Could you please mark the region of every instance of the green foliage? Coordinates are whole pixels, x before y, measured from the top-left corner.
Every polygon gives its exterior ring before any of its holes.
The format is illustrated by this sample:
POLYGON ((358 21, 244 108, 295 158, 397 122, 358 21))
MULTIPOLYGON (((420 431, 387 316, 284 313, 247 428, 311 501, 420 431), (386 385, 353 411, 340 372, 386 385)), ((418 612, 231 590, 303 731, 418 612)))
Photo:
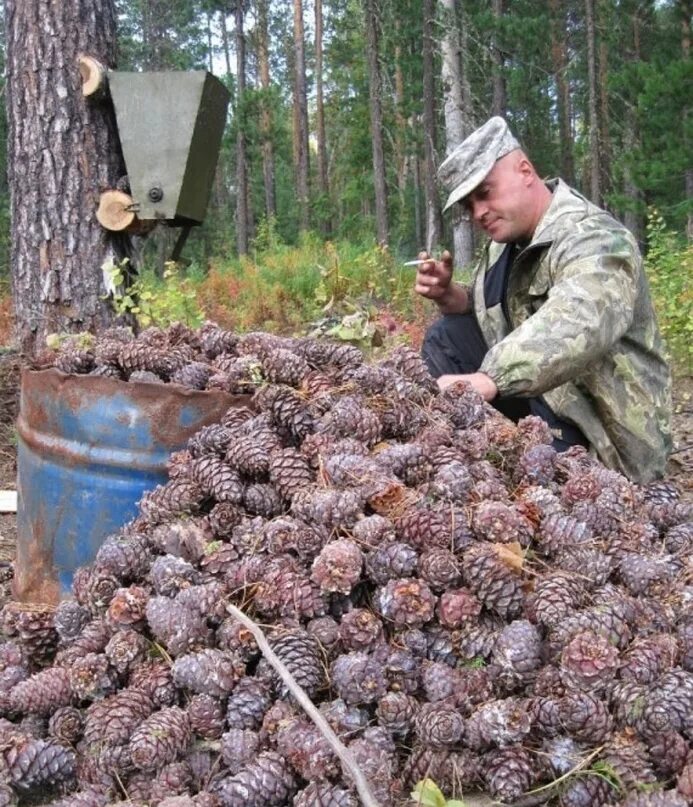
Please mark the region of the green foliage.
POLYGON ((128 260, 124 259, 120 264, 108 264, 103 267, 110 279, 114 290, 109 298, 117 315, 133 315, 141 327, 154 326, 165 327, 177 321, 193 327, 200 325, 204 317, 197 304, 197 293, 191 281, 183 276, 179 266, 173 262, 166 262, 162 278, 157 277, 152 271, 144 271, 133 279, 128 279, 128 260))
POLYGON ((378 343, 378 327, 375 321, 382 308, 388 307, 398 314, 412 313, 414 304, 412 270, 399 265, 388 249, 370 243, 341 241, 324 243, 313 233, 303 233, 296 247, 280 242, 271 221, 262 223, 253 246, 252 256, 215 265, 204 280, 195 284, 201 306, 207 316, 239 330, 262 328, 289 332, 304 329, 308 323, 314 332, 363 345, 378 343))
POLYGON ((410 795, 413 804, 423 807, 466 807, 466 803, 461 799, 446 799, 443 793, 431 778, 425 778, 416 784, 414 790, 410 795))
POLYGON ((645 261, 645 267, 652 293, 661 331, 666 341, 675 368, 682 372, 692 373, 693 367, 693 245, 684 243, 682 239, 669 229, 658 210, 651 208, 647 225, 648 249, 645 261))

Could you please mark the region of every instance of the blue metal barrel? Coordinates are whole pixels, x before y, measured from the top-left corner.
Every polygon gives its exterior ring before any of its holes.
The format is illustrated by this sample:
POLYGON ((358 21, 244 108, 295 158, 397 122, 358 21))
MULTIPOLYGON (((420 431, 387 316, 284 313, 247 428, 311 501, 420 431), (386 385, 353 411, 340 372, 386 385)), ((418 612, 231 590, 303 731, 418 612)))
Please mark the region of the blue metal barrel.
POLYGON ((136 504, 144 492, 167 480, 166 463, 170 453, 184 448, 189 438, 203 426, 219 421, 229 407, 248 404, 249 396, 234 396, 218 391, 193 391, 174 385, 127 383, 107 378, 70 375, 53 369, 22 372, 18 434, 18 464, 17 561, 15 567, 14 595, 21 601, 55 602, 70 592, 73 572, 79 566, 91 561, 103 540, 136 515, 136 504))

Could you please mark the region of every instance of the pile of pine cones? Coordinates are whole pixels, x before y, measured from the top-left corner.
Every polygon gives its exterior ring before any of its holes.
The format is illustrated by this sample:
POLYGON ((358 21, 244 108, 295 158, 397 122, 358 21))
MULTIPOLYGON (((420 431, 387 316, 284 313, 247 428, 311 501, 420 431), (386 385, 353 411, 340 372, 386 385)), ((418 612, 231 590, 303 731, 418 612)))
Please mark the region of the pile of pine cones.
POLYGON ((230 409, 221 423, 204 428, 170 460, 168 482, 143 496, 139 518, 105 541, 92 565, 74 574, 74 600, 52 608, 8 603, 0 617, 5 639, 0 645, 0 806, 36 796, 61 807, 97 807, 126 799, 137 805, 236 807, 357 807, 353 778, 256 646, 252 632, 227 612, 233 602, 263 628, 275 653, 350 750, 381 807, 406 803, 413 785, 430 776, 448 796, 483 790, 504 804, 551 802, 566 807, 685 807, 693 802, 693 510, 666 481, 639 488, 593 461, 582 448, 556 454, 548 427, 535 417, 513 425, 462 384, 440 394, 416 352, 402 346, 371 366, 353 346, 256 334, 238 336, 208 324, 196 333, 179 326, 132 341, 111 334, 87 351, 67 349, 57 357, 58 367, 134 379, 139 372, 192 386, 255 391, 251 407, 230 409))

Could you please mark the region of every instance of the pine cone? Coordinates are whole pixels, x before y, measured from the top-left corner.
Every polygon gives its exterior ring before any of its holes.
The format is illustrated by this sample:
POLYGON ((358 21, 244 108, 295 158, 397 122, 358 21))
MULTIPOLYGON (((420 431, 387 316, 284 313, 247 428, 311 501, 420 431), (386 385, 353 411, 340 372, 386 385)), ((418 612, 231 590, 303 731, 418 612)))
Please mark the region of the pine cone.
POLYGON ((256 678, 246 677, 240 680, 227 702, 227 724, 230 729, 245 729, 256 730, 260 728, 264 717, 272 702, 270 686, 265 682, 256 678))
POLYGON ((601 701, 587 693, 579 692, 571 692, 560 701, 560 714, 562 723, 567 734, 580 742, 593 743, 597 744, 603 742, 607 737, 611 729, 612 721, 606 705, 601 701))
POLYGON ((535 780, 535 774, 532 756, 523 748, 519 746, 512 746, 488 753, 485 757, 482 771, 485 781, 491 796, 504 802, 511 802, 517 799, 530 788, 535 780))
POLYGON ((411 729, 420 704, 416 698, 401 692, 387 692, 378 702, 376 714, 377 714, 378 724, 396 736, 405 737, 411 729))
POLYGON ((386 693, 386 683, 382 665, 370 655, 360 652, 352 652, 339 656, 331 666, 331 681, 341 698, 349 705, 356 705, 372 703, 378 700, 386 693))
MULTIPOLYGON (((385 543, 377 547, 366 556, 366 568, 369 579, 378 584, 384 585, 391 580, 412 576, 417 566, 418 554, 409 544, 394 541, 385 543)), ((356 525, 363 524, 363 520, 356 525)), ((356 538, 356 527, 354 533, 356 538)))
POLYGON ((367 609, 355 608, 342 617, 339 627, 339 639, 346 650, 367 651, 374 649, 383 639, 383 625, 376 615, 367 609))
POLYGON ((481 503, 475 508, 472 519, 472 527, 478 538, 495 543, 506 543, 517 542, 525 547, 529 545, 534 534, 534 528, 531 522, 514 507, 499 501, 487 501, 481 503))
MULTIPOLYGON (((272 640, 271 645, 274 652, 309 697, 313 697, 324 684, 325 674, 323 662, 318 643, 311 635, 302 630, 291 630, 280 635, 272 640)), ((285 685, 277 681, 280 697, 285 697, 286 693, 285 685)))
POLYGON ((207 694, 196 694, 190 700, 187 710, 191 728, 193 733, 203 738, 212 740, 220 738, 225 728, 225 709, 222 701, 207 694))
POLYGON ((214 649, 205 649, 196 653, 180 656, 174 663, 172 670, 173 679, 177 686, 186 688, 198 693, 205 693, 214 697, 225 697, 232 691, 236 683, 245 671, 245 666, 236 659, 223 651, 214 649))
POLYGON ((10 783, 17 791, 37 790, 71 781, 74 776, 76 768, 76 759, 73 751, 54 741, 21 737, 17 737, 0 752, 0 764, 4 763, 10 783))
POLYGON ((392 580, 379 590, 377 598, 379 608, 384 618, 392 621, 396 627, 407 627, 416 628, 421 627, 433 618, 436 600, 426 583, 415 578, 392 580))
POLYGON ((619 655, 618 650, 603 637, 589 631, 584 631, 576 635, 564 648, 561 657, 561 665, 569 674, 569 680, 585 691, 593 691, 603 686, 614 677, 618 664, 619 655))
POLYGON ((484 605, 492 611, 507 619, 517 615, 521 612, 524 598, 520 579, 516 572, 503 562, 495 549, 491 546, 480 544, 471 547, 464 555, 463 575, 466 583, 484 605))
POLYGON ((224 807, 282 807, 297 789, 296 779, 287 762, 277 752, 269 751, 261 754, 251 763, 236 774, 220 782, 218 786, 218 794, 224 807))
POLYGON ((260 739, 258 733, 248 729, 232 728, 221 736, 221 752, 222 758, 230 773, 234 775, 253 762, 256 757, 260 747, 260 739))
POLYGON ((154 705, 151 699, 143 692, 131 688, 127 688, 107 698, 94 703, 86 710, 84 730, 84 738, 89 745, 117 746, 126 743, 130 738, 133 732, 154 710, 154 705))
POLYGON ((333 785, 326 782, 311 782, 305 789, 300 791, 294 798, 293 807, 358 807, 358 803, 356 797, 347 790, 337 785, 333 785))
POLYGON ((444 748, 456 745, 461 739, 464 729, 464 720, 458 710, 447 702, 442 701, 437 703, 425 703, 421 705, 416 715, 415 722, 416 735, 421 744, 434 748, 444 748))
POLYGON ((243 486, 239 476, 230 465, 215 456, 208 455, 199 457, 193 460, 190 467, 191 476, 200 486, 205 493, 220 502, 229 502, 233 504, 238 504, 242 501, 243 493, 243 486))
POLYGON ((11 709, 22 714, 28 713, 42 715, 49 715, 58 708, 71 705, 75 697, 72 686, 72 681, 69 670, 60 667, 52 667, 34 674, 26 680, 21 681, 12 688, 9 694, 9 704, 11 709))
POLYGON ((171 762, 188 747, 191 737, 190 723, 186 712, 175 706, 163 709, 147 718, 135 731, 129 741, 129 746, 133 764, 140 770, 153 771, 171 762))
POLYGON ((311 579, 319 585, 324 592, 349 594, 360 578, 363 561, 363 556, 357 544, 350 540, 342 539, 327 544, 315 560, 312 567, 311 579))
POLYGON ((617 795, 613 786, 601 774, 588 774, 572 777, 568 782, 560 797, 560 807, 599 807, 613 803, 617 795))

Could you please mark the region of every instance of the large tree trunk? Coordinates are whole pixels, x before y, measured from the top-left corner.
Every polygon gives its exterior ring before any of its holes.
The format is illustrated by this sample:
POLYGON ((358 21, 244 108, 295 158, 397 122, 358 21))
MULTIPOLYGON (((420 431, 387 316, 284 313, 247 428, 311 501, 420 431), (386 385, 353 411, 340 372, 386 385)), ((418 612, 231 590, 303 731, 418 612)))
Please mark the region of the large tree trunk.
POLYGON ((329 236, 332 230, 332 225, 330 209, 328 167, 323 95, 323 23, 322 0, 315 0, 315 55, 316 101, 316 124, 318 175, 319 190, 322 197, 320 221, 324 235, 329 236))
POLYGON ((430 253, 439 245, 442 234, 442 225, 436 177, 437 166, 436 145, 434 57, 433 27, 435 14, 435 0, 423 0, 423 40, 422 47, 423 69, 423 123, 425 166, 426 224, 426 248, 430 253))
POLYGON ((386 244, 388 240, 388 225, 387 196, 383 142, 379 55, 379 15, 376 5, 376 0, 365 0, 365 18, 369 80, 369 100, 371 128, 376 221, 376 232, 378 243, 386 244))
POLYGON ((304 29, 302 0, 293 0, 293 27, 295 64, 294 87, 294 139, 297 198, 299 209, 299 228, 304 231, 308 229, 310 224, 309 209, 309 138, 307 102, 304 29))
POLYGON ((588 105, 589 143, 590 155, 589 159, 590 179, 589 193, 592 201, 597 205, 601 204, 601 165, 599 143, 599 123, 597 77, 596 53, 595 8, 595 0, 585 0, 585 12, 587 47, 588 81, 588 105))
POLYGON ((267 218, 276 217, 275 177, 274 154, 272 138, 272 113, 270 97, 270 79, 268 33, 268 5, 267 0, 257 0, 257 55, 260 81, 262 92, 261 117, 260 123, 262 143, 263 175, 263 180, 265 199, 265 210, 267 218))
POLYGON ((242 0, 236 0, 235 12, 236 40, 236 122, 237 129, 236 146, 236 218, 237 250, 239 255, 245 255, 248 251, 250 226, 249 217, 246 145, 244 111, 246 80, 245 38, 244 31, 244 13, 242 0))
POLYGON ((124 168, 111 104, 93 104, 82 96, 77 54, 87 53, 106 65, 114 67, 116 23, 113 0, 94 0, 88 3, 77 0, 6 0, 8 150, 11 220, 11 268, 18 343, 28 355, 43 347, 47 333, 95 330, 112 322, 112 311, 104 297, 106 290, 101 265, 110 260, 119 260, 123 238, 115 238, 99 226, 95 215, 101 191, 114 187, 124 168))
MULTIPOLYGON (((441 9, 440 19, 443 35, 441 43, 442 63, 441 70, 443 90, 446 139, 446 154, 450 154, 464 139, 472 131, 470 107, 465 105, 463 87, 465 80, 459 34, 459 18, 456 0, 439 0, 441 9)), ((455 205, 452 210, 454 261, 455 266, 460 268, 470 263, 473 257, 474 245, 472 223, 463 216, 459 205, 455 205)))
POLYGON ((493 90, 491 110, 492 115, 505 116, 507 109, 507 92, 504 71, 504 58, 500 43, 500 34, 501 22, 505 11, 504 0, 492 0, 492 12, 494 19, 494 32, 491 44, 492 74, 493 90))
POLYGON ((571 124, 571 108, 570 91, 567 74, 568 63, 566 51, 566 18, 563 0, 548 0, 551 24, 551 49, 553 69, 556 87, 556 93, 560 146, 561 175, 568 183, 573 184, 575 180, 575 176, 573 156, 573 144, 571 124))

